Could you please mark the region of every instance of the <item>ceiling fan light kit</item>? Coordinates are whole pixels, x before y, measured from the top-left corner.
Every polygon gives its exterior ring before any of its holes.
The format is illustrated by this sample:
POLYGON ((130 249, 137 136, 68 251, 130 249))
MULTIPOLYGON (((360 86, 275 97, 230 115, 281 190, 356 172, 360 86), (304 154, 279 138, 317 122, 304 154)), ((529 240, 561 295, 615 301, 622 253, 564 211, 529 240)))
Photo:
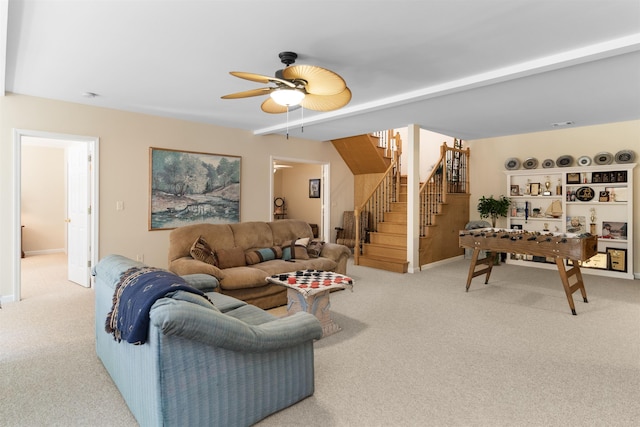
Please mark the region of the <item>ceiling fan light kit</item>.
POLYGON ((284 113, 289 111, 288 107, 299 105, 306 109, 317 111, 330 111, 338 109, 350 102, 352 94, 343 78, 334 72, 321 67, 310 65, 293 65, 298 55, 293 52, 280 52, 279 57, 286 68, 277 71, 274 77, 251 73, 234 71, 229 73, 236 77, 265 84, 273 84, 273 86, 245 91, 222 96, 222 99, 236 99, 270 94, 270 98, 263 102, 261 106, 262 110, 268 113, 284 113))
POLYGON ((305 97, 305 93, 299 89, 285 88, 277 88, 270 93, 270 97, 278 104, 282 106, 294 106, 298 105, 302 102, 305 97))

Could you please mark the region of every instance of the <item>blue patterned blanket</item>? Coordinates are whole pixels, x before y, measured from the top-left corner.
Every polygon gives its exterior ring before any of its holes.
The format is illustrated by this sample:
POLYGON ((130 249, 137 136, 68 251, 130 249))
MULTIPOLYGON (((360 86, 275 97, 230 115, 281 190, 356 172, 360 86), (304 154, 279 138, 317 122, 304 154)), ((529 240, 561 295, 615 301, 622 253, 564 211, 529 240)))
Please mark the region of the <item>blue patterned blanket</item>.
POLYGON ((123 340, 133 344, 143 344, 147 339, 149 320, 149 311, 156 300, 176 291, 181 290, 197 294, 206 297, 203 292, 191 286, 182 278, 168 271, 152 267, 134 267, 125 272, 117 285, 114 293, 112 310, 107 316, 105 330, 113 335, 117 341, 123 340))

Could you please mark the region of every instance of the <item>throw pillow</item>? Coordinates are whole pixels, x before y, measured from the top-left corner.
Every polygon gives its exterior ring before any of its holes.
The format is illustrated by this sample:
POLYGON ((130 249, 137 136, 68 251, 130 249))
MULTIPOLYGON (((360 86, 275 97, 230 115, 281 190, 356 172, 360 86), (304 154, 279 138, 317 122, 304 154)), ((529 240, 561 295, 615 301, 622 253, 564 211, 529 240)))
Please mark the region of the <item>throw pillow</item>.
POLYGON ((282 259, 286 260, 297 259, 309 259, 309 256, 307 252, 307 248, 310 238, 303 238, 295 240, 288 241, 283 243, 282 248, 282 259))
POLYGON ((274 246, 276 247, 265 248, 247 251, 245 253, 246 264, 251 265, 259 263, 265 261, 276 259, 282 257, 282 248, 278 246, 274 246))
POLYGON ((246 264, 245 253, 241 247, 234 247, 229 249, 218 249, 216 253, 218 260, 218 267, 222 269, 234 267, 245 266, 246 264))
POLYGON ((218 267, 218 261, 215 253, 203 237, 204 236, 200 236, 194 243, 190 249, 190 253, 193 258, 210 264, 218 267))
POLYGON ((318 258, 320 255, 325 244, 325 242, 317 239, 312 239, 307 247, 307 252, 310 258, 318 258))

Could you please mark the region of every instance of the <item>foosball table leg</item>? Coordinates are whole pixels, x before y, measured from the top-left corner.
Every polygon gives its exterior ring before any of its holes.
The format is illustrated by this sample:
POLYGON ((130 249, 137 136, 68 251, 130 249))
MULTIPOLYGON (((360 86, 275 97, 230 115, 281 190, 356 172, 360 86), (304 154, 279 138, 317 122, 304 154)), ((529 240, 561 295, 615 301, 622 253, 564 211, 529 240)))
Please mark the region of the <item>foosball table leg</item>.
POLYGON ((584 302, 588 303, 587 295, 579 265, 577 260, 572 260, 573 267, 568 272, 564 265, 564 259, 556 256, 556 263, 560 276, 567 298, 572 314, 577 315, 572 295, 578 290, 580 290, 584 302), (569 278, 576 275, 576 281, 572 286, 569 282, 569 278))
POLYGON ((480 248, 474 248, 470 266, 467 280, 466 285, 466 292, 468 292, 472 279, 477 276, 484 274, 486 274, 485 280, 485 284, 488 283, 494 262, 495 256, 494 252, 487 252, 486 257, 478 262, 478 258, 480 253, 480 248), (476 271, 476 266, 487 265, 483 269, 476 271))

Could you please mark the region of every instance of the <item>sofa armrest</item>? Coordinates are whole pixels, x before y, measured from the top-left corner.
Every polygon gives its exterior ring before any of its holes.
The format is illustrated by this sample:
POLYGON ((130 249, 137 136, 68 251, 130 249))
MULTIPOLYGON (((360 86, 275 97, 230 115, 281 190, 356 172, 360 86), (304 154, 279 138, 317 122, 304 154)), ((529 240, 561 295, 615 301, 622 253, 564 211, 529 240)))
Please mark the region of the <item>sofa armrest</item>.
POLYGON ((197 273, 199 274, 190 274, 181 276, 187 283, 195 288, 200 290, 204 292, 214 292, 219 285, 219 282, 217 278, 211 275, 207 274, 197 273))
POLYGON ((169 270, 177 275, 184 276, 195 274, 207 274, 215 277, 219 281, 224 278, 224 273, 218 267, 190 257, 183 257, 171 261, 169 265, 169 270))
POLYGON ((314 339, 320 339, 322 335, 322 328, 318 318, 306 312, 299 312, 294 315, 282 318, 276 318, 272 321, 257 325, 251 325, 223 313, 184 301, 175 300, 170 298, 162 298, 155 303, 150 312, 151 324, 159 328, 163 333, 201 342, 205 344, 230 350, 256 353, 272 351, 285 348, 289 348, 314 339))
POLYGON ((346 269, 347 261, 351 255, 351 250, 347 246, 335 243, 327 242, 324 246, 319 256, 334 260, 338 264, 335 270, 336 273, 343 274, 347 274, 346 269))

